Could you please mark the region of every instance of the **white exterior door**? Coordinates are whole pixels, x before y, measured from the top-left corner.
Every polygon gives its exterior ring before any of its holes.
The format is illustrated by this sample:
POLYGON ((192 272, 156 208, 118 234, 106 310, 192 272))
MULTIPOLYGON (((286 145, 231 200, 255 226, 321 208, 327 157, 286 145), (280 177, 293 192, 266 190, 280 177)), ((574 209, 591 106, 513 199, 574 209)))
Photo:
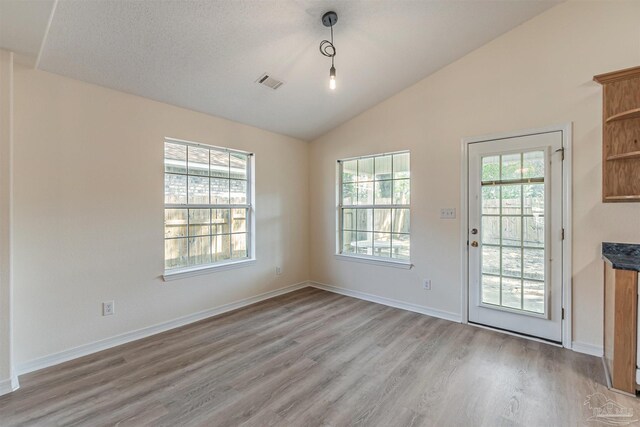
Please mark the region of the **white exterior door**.
POLYGON ((563 238, 562 213, 562 163, 563 159, 562 132, 558 131, 473 143, 469 145, 468 176, 469 305, 469 322, 480 324, 557 342, 562 342, 562 242, 563 238))

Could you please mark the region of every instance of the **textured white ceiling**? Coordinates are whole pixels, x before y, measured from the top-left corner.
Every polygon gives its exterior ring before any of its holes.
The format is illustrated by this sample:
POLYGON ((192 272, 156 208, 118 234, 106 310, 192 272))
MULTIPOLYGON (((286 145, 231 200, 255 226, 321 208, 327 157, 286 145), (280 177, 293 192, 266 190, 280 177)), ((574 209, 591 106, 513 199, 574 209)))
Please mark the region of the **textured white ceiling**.
POLYGON ((388 97, 556 4, 555 0, 442 1, 370 0, 250 0, 246 1, 152 0, 59 0, 44 45, 39 64, 41 69, 244 123, 307 140, 312 140, 388 97), (329 60, 318 52, 320 40, 329 37, 329 30, 322 25, 320 17, 328 10, 335 10, 340 18, 334 29, 338 88, 333 92, 328 89, 329 60), (264 71, 284 81, 284 85, 275 91, 257 85, 255 81, 264 71))

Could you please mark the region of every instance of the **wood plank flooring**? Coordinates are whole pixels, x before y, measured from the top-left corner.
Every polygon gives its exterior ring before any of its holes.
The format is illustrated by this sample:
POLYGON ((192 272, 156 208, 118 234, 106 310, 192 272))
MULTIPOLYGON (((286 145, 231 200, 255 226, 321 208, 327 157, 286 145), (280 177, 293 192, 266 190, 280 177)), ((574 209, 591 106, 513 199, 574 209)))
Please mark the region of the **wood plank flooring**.
POLYGON ((502 426, 566 426, 603 425, 589 420, 597 403, 610 399, 640 414, 640 404, 636 399, 607 391, 600 359, 551 346, 310 288, 306 288, 261 303, 21 377, 21 389, 0 399, 0 426, 26 425, 213 426, 502 426), (595 393, 603 393, 589 403, 584 402, 595 393))

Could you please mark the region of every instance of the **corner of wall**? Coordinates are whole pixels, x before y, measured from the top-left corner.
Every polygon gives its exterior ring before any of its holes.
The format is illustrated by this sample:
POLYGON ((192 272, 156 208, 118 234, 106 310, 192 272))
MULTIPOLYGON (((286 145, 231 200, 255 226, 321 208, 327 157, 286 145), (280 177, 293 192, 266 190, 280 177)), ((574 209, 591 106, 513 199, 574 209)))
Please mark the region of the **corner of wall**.
POLYGON ((12 156, 13 134, 13 53, 5 50, 0 49, 0 395, 13 391, 18 387, 18 380, 14 373, 13 367, 12 312, 12 263, 11 256, 12 234, 11 229, 12 205, 12 156))

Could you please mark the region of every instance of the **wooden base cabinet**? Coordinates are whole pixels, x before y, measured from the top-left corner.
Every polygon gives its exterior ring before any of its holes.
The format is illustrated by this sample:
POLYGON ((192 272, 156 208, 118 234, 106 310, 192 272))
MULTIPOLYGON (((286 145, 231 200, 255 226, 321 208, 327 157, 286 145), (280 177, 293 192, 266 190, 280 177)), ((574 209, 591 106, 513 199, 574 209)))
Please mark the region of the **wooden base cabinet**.
POLYGON ((637 334, 638 326, 638 271, 614 269, 611 264, 605 262, 604 328, 604 361, 607 372, 608 381, 612 389, 636 395, 637 334))

